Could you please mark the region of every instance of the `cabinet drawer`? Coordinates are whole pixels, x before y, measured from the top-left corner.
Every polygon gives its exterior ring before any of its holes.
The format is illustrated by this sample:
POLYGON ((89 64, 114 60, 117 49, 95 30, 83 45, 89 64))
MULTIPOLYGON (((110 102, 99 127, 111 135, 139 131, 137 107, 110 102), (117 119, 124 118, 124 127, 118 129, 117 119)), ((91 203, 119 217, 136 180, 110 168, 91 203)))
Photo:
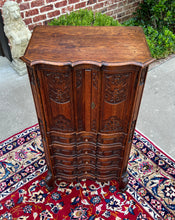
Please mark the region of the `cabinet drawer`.
POLYGON ((108 157, 106 156, 115 156, 120 158, 123 157, 123 153, 124 147, 122 146, 116 146, 114 145, 110 146, 110 145, 108 146, 104 145, 102 146, 98 146, 97 149, 97 156, 101 156, 100 157, 104 156, 108 157))
POLYGON ((97 139, 97 135, 98 134, 94 133, 82 132, 84 133, 79 133, 76 135, 77 145, 82 144, 88 144, 88 143, 96 145, 97 139))
POLYGON ((123 146, 125 144, 127 135, 125 133, 109 134, 104 134, 98 133, 98 139, 97 141, 99 145, 114 145, 123 146))
POLYGON ((97 172, 96 170, 97 176, 101 175, 99 176, 109 176, 110 178, 111 175, 115 177, 119 175, 120 171, 121 170, 117 168, 113 169, 115 168, 97 168, 97 172))
POLYGON ((74 166, 74 168, 77 164, 76 158, 74 157, 70 157, 56 156, 51 156, 52 164, 55 164, 53 165, 58 167, 59 165, 60 167, 62 166, 66 166, 70 167, 68 166, 74 166))
POLYGON ((87 155, 95 156, 96 152, 96 146, 89 144, 82 144, 78 146, 77 147, 77 155, 80 156, 80 155, 89 156, 87 155))
POLYGON ((76 154, 76 150, 75 146, 71 145, 66 145, 68 146, 64 145, 65 146, 61 145, 56 144, 52 145, 51 144, 50 149, 51 155, 55 156, 53 155, 68 156, 74 156, 76 154))
POLYGON ((121 158, 115 157, 112 157, 108 158, 97 158, 97 166, 98 168, 102 168, 106 169, 106 167, 111 168, 111 167, 115 167, 120 168, 121 166, 121 162, 122 164, 121 158))
POLYGON ((60 178, 63 174, 63 176, 68 175, 76 175, 77 173, 77 169, 72 166, 71 168, 71 166, 68 168, 66 168, 62 166, 63 167, 59 166, 54 166, 53 169, 55 177, 56 176, 60 176, 60 178))
POLYGON ((81 176, 84 176, 84 178, 88 177, 88 175, 94 175, 95 177, 95 168, 93 168, 90 166, 83 166, 85 167, 81 167, 80 169, 77 169, 77 174, 81 176))
POLYGON ((77 158, 77 166, 80 167, 85 166, 89 166, 90 165, 95 167, 96 165, 96 159, 95 155, 93 156, 81 156, 77 158))

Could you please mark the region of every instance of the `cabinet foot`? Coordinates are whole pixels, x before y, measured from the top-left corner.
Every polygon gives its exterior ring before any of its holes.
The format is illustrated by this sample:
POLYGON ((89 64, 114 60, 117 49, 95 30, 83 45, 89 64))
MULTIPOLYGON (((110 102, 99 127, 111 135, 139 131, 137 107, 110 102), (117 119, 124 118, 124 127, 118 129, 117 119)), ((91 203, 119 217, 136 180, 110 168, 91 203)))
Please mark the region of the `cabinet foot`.
POLYGON ((46 183, 46 188, 50 191, 52 191, 54 188, 54 177, 49 169, 47 175, 45 179, 46 183))
POLYGON ((128 187, 127 188, 128 180, 128 175, 126 171, 122 176, 120 180, 119 181, 119 189, 121 192, 125 192, 126 191, 128 187))

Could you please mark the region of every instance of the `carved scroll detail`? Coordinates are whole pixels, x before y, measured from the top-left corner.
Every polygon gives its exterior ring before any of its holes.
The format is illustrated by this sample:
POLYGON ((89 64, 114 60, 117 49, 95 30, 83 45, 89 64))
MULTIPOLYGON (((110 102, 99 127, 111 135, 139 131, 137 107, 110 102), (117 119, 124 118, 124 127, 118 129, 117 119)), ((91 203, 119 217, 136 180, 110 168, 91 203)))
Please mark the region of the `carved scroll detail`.
POLYGON ((125 100, 126 100, 128 93, 128 86, 130 73, 123 73, 119 74, 105 74, 104 91, 104 101, 108 102, 109 103, 116 104, 125 100))
POLYGON ((57 103, 65 103, 70 101, 71 93, 71 73, 67 72, 69 73, 52 73, 48 78, 48 82, 49 98, 53 101, 57 103))
POLYGON ((107 132, 117 132, 122 131, 124 130, 122 126, 123 123, 122 122, 120 118, 119 120, 116 116, 112 116, 106 120, 103 121, 103 126, 102 131, 107 132))

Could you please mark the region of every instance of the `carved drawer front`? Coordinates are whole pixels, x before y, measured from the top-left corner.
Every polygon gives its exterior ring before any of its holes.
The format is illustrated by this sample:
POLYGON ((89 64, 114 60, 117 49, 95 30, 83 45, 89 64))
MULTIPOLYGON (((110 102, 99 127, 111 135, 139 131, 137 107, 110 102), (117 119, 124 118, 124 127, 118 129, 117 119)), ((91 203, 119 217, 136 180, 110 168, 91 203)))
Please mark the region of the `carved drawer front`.
POLYGON ((78 146, 77 147, 77 155, 80 155, 78 156, 82 155, 89 156, 87 155, 94 156, 96 155, 96 146, 89 144, 82 144, 78 146))
POLYGON ((96 165, 96 156, 95 155, 93 156, 83 156, 77 157, 77 165, 78 167, 89 166, 95 167, 96 165))
POLYGON ((95 168, 93 168, 90 166, 84 166, 86 167, 81 167, 81 169, 78 168, 77 172, 78 174, 79 175, 83 177, 84 178, 88 177, 90 175, 93 177, 95 177, 95 172, 96 172, 95 168))
POLYGON ((116 144, 117 145, 108 146, 110 145, 105 146, 107 145, 100 146, 100 144, 97 148, 97 156, 102 157, 104 157, 115 156, 119 158, 123 157, 123 151, 124 147, 116 144))
POLYGON ((123 146, 125 144, 126 140, 127 134, 123 133, 110 134, 106 134, 98 133, 98 138, 97 140, 98 144, 103 145, 117 145, 115 144, 123 146))
POLYGON ((67 166, 67 168, 71 167, 69 166, 76 167, 77 165, 76 157, 71 157, 55 156, 51 156, 52 164, 54 164, 54 166, 58 167, 58 166, 62 167, 63 166, 67 166))
POLYGON ((107 176, 110 178, 113 177, 114 178, 118 176, 119 176, 120 172, 120 169, 118 168, 119 169, 115 168, 116 169, 112 168, 98 168, 97 171, 96 170, 98 176, 102 175, 101 176, 103 177, 104 176, 108 177, 107 176))
POLYGON ((55 166, 53 167, 54 169, 53 170, 55 175, 61 177, 61 176, 65 176, 67 179, 67 176, 76 175, 77 173, 77 169, 73 168, 75 167, 64 168, 66 167, 57 166, 59 167, 55 166))
POLYGON ((90 144, 88 143, 96 145, 97 139, 97 134, 95 133, 91 133, 85 132, 83 133, 79 133, 76 135, 77 145, 82 144, 90 144))
POLYGON ((57 144, 64 144, 62 145, 71 144, 75 144, 76 142, 76 134, 74 133, 64 133, 53 131, 51 132, 47 132, 47 135, 49 143, 52 144, 56 143, 57 144))
POLYGON ((50 149, 51 155, 55 155, 66 156, 74 156, 76 153, 76 147, 72 145, 66 145, 68 146, 64 145, 64 146, 62 145, 54 144, 50 146, 50 149))
POLYGON ((103 168, 103 169, 115 167, 120 168, 121 166, 121 158, 116 157, 104 158, 99 158, 98 156, 97 161, 97 167, 99 168, 103 168))

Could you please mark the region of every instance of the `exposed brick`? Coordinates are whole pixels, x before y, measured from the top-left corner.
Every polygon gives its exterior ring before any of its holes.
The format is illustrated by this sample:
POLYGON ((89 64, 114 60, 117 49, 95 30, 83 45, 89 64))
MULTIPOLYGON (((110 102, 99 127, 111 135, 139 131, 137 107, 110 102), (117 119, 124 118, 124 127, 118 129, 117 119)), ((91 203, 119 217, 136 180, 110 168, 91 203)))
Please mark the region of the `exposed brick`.
POLYGON ((31 2, 31 7, 33 7, 31 8, 40 6, 44 5, 44 0, 36 0, 31 2))
POLYGON ((44 12, 49 11, 53 9, 53 5, 47 5, 45 6, 41 8, 40 7, 40 12, 44 12))
POLYGON ((73 11, 74 8, 73 5, 71 6, 69 6, 65 8, 62 8, 61 12, 62 10, 62 14, 68 13, 72 11, 73 11))
POLYGON ((55 10, 52 12, 50 12, 47 14, 48 18, 52 18, 60 15, 60 10, 55 10))
POLYGON ((47 19, 46 18, 46 15, 44 14, 42 15, 40 15, 33 18, 33 22, 37 22, 43 20, 47 19))
POLYGON ((69 0, 68 3, 71 4, 80 2, 80 0, 69 0))
POLYGON ((116 9, 118 6, 117 2, 116 4, 114 4, 110 6, 107 7, 107 9, 108 11, 116 9))
POLYGON ((62 2, 55 3, 55 7, 58 8, 62 7, 67 5, 67 1, 65 0, 64 1, 60 1, 62 2))
POLYGON ((94 10, 99 9, 97 8, 102 8, 104 4, 105 3, 98 3, 94 5, 94 10))
POLYGON ((119 13, 117 16, 117 18, 121 18, 121 17, 125 16, 125 12, 121 12, 123 13, 119 13))
POLYGON ((25 24, 28 25, 31 23, 32 23, 32 19, 30 18, 26 18, 28 19, 24 19, 25 24))
POLYGON ((30 6, 28 2, 24 3, 21 3, 19 6, 21 11, 25 10, 30 8, 30 6))
POLYGON ((88 0, 87 3, 87 5, 93 4, 97 3, 97 0, 88 0))
POLYGON ((106 15, 111 16, 113 13, 113 11, 108 11, 110 12, 105 13, 106 15))
POLYGON ((51 3, 56 1, 58 0, 46 0, 46 3, 51 3))
POLYGON ((86 2, 83 2, 79 3, 75 5, 75 9, 79 9, 85 7, 86 6, 86 2))
POLYGON ((21 17, 24 18, 24 12, 21 12, 21 17))
POLYGON ((22 0, 18 0, 16 1, 18 4, 22 2, 22 0))
POLYGON ((39 13, 38 9, 31 9, 33 10, 26 11, 25 16, 28 17, 36 15, 39 13))

